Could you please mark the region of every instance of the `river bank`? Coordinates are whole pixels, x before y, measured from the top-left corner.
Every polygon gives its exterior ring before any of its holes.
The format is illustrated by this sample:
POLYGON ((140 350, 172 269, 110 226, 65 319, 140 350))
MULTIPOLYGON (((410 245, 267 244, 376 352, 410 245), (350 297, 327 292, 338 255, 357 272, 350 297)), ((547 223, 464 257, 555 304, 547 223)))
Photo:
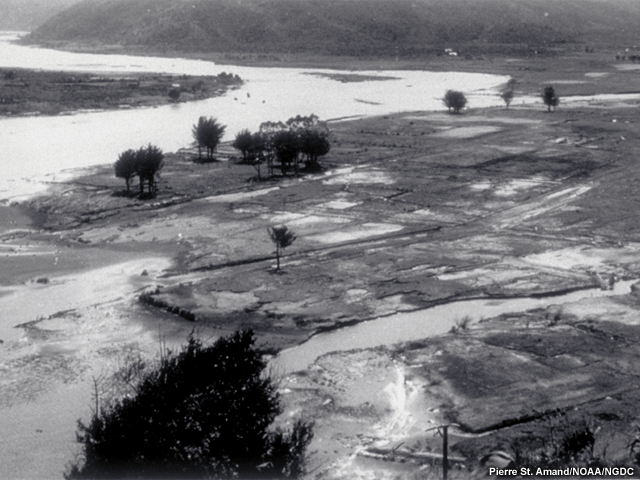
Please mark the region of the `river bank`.
MULTIPOLYGON (((39 229, 3 233, 1 263, 5 283, 0 301, 12 303, 12 321, 2 329, 6 393, 2 408, 8 417, 31 407, 40 413, 45 399, 59 406, 80 387, 90 397, 91 378, 116 367, 127 351, 156 355, 159 335, 175 346, 194 328, 205 338, 215 338, 239 328, 255 328, 262 346, 273 352, 299 344, 316 332, 471 297, 483 298, 537 296, 601 285, 601 280, 640 278, 640 230, 636 221, 638 174, 632 153, 639 149, 634 99, 574 106, 548 115, 542 105, 469 110, 462 115, 417 111, 329 124, 332 149, 323 161, 323 173, 256 182, 255 169, 234 163, 240 155, 225 145, 214 163, 194 164, 195 150, 183 150, 167 156, 156 199, 144 200, 118 195, 124 187, 109 165, 52 186, 50 194, 22 204, 45 216, 39 229), (275 261, 266 228, 286 223, 299 237, 285 254, 282 274, 273 273, 275 261), (37 390, 37 372, 54 372, 37 390), (137 300, 142 291, 155 301, 144 305, 137 300), (195 323, 166 310, 194 314, 195 323), (105 287, 115 277, 118 287, 105 287)), ((469 432, 490 432, 472 441, 463 435, 454 442, 455 453, 470 459, 499 443, 505 426, 517 418, 526 429, 548 417, 531 417, 531 411, 556 411, 580 405, 598 406, 600 418, 608 418, 606 432, 622 428, 637 412, 629 402, 628 375, 617 364, 633 365, 636 352, 614 353, 635 334, 638 307, 634 295, 584 301, 476 323, 460 319, 456 333, 384 348, 329 354, 285 377, 286 423, 294 411, 316 420, 317 430, 310 459, 310 468, 336 479, 356 473, 366 479, 385 468, 368 454, 403 442, 417 452, 436 452, 437 440, 416 434, 436 422, 456 420, 469 432), (524 381, 495 386, 488 380, 496 372, 516 368, 508 355, 478 345, 479 340, 516 353, 524 381), (559 334, 565 347, 560 354, 523 354, 538 334, 544 344, 559 334), (611 330, 617 345, 592 345, 590 361, 574 352, 578 345, 611 330), (601 382, 603 370, 570 367, 607 361, 611 381, 601 382), (559 385, 541 397, 528 397, 530 389, 548 382, 559 385), (623 406, 604 413, 602 399, 609 396, 623 406), (541 361, 552 370, 539 371, 541 361)), ((35 428, 69 438, 60 448, 73 451, 74 419, 83 413, 71 407, 52 424, 41 423, 35 428)), ((6 444, 19 445, 36 433, 19 429, 6 444)), ((21 471, 14 461, 6 472, 21 471)), ((388 473, 397 472, 398 464, 390 463, 388 473)))
POLYGON ((71 112, 159 106, 173 103, 200 100, 222 95, 243 83, 239 76, 231 74, 219 74, 215 76, 198 76, 152 75, 136 73, 119 74, 109 73, 98 75, 92 73, 39 71, 13 68, 0 69, 0 116, 31 115, 54 115, 71 112))
POLYGON ((342 56, 294 53, 280 54, 196 52, 155 50, 139 46, 105 45, 50 41, 38 43, 41 47, 86 54, 130 55, 153 57, 178 58, 200 60, 226 66, 270 68, 322 69, 343 72, 378 71, 414 71, 483 73, 493 75, 510 76, 518 81, 517 90, 524 96, 538 96, 545 84, 550 83, 561 89, 563 95, 621 94, 639 90, 633 72, 636 66, 633 61, 620 58, 620 47, 603 45, 593 51, 585 52, 583 45, 571 45, 559 46, 539 55, 519 55, 497 54, 451 56, 441 53, 410 57, 342 56))

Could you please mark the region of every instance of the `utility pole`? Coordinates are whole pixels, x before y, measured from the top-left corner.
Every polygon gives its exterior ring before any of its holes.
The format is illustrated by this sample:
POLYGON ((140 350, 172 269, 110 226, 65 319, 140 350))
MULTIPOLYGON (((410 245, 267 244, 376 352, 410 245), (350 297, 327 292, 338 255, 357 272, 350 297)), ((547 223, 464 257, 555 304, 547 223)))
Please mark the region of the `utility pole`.
POLYGON ((436 426, 425 431, 437 430, 437 433, 441 435, 443 439, 442 459, 443 471, 443 480, 447 480, 449 467, 448 462, 448 428, 452 426, 458 427, 461 425, 454 423, 450 423, 436 426))

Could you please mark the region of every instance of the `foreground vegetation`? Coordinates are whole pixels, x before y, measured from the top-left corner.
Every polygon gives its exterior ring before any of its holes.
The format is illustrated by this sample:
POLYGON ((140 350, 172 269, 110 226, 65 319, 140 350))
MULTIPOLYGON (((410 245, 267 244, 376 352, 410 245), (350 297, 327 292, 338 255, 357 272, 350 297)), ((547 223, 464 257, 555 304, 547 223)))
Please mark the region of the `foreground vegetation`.
POLYGON ((282 412, 276 381, 265 372, 266 364, 260 351, 254 348, 253 331, 239 331, 208 346, 192 336, 180 352, 165 351, 157 365, 150 365, 142 359, 133 360, 116 374, 115 379, 126 393, 114 399, 96 399, 96 408, 89 423, 78 422, 78 440, 83 446, 82 460, 70 466, 66 479, 96 478, 210 478, 297 478, 304 472, 306 448, 313 436, 311 424, 298 420, 289 432, 272 426, 275 417, 282 412))

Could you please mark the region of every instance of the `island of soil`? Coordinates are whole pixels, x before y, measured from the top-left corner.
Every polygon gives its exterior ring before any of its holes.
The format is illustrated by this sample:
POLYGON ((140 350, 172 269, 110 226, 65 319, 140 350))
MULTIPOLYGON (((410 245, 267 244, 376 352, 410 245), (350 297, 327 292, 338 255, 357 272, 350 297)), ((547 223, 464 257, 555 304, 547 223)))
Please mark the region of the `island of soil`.
POLYGON ((23 69, 5 69, 0 69, 0 115, 12 115, 39 114, 48 115, 85 110, 94 110, 117 109, 161 105, 171 103, 204 99, 222 95, 229 90, 240 85, 242 81, 238 75, 223 72, 216 76, 194 76, 139 73, 129 73, 125 75, 113 73, 94 73, 42 71, 23 69))
POLYGON ((431 478, 430 461, 440 467, 442 442, 433 427, 449 423, 450 460, 461 468, 450 473, 464 479, 481 456, 499 447, 523 461, 567 453, 565 438, 585 437, 578 461, 634 465, 640 367, 640 296, 635 288, 614 296, 590 296, 561 304, 553 299, 566 292, 610 287, 640 277, 640 170, 637 165, 640 136, 637 96, 566 100, 568 94, 591 90, 622 94, 620 88, 640 90, 640 78, 610 61, 610 56, 571 56, 547 74, 548 60, 523 60, 511 108, 466 109, 461 115, 419 111, 340 122, 329 122, 331 150, 321 161, 322 171, 259 178, 228 143, 219 148, 215 162, 199 163, 196 149, 167 154, 155 198, 127 196, 111 165, 88 170, 84 176, 53 186, 49 194, 23 203, 20 211, 38 215, 36 224, 12 211, 0 239, 0 300, 19 328, 1 328, 3 379, 0 425, 5 432, 22 431, 29 447, 16 436, 6 447, 24 465, 47 451, 49 474, 72 449, 76 417, 88 414, 90 395, 104 372, 113 371, 127 354, 157 355, 159 347, 180 345, 194 328, 204 339, 219 337, 242 327, 255 329, 262 347, 272 353, 300 345, 311 336, 382 317, 462 300, 549 297, 546 307, 468 322, 463 317, 444 334, 403 343, 329 353, 280 375, 284 412, 279 420, 284 426, 300 416, 316 421, 315 436, 309 451, 310 478, 431 478), (285 224, 298 235, 277 272, 267 228, 285 224), (556 112, 547 113, 544 104, 520 103, 517 97, 537 94, 546 74, 563 100, 556 112))

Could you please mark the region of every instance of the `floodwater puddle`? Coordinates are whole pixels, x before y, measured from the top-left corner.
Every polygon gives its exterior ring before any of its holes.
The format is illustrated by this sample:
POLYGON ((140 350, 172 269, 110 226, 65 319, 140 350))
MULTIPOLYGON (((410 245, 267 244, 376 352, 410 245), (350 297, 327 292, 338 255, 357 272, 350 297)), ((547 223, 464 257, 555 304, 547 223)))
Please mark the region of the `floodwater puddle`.
POLYGON ((53 277, 45 283, 36 283, 15 287, 5 287, 0 302, 0 338, 5 341, 18 340, 22 335, 22 331, 14 328, 16 325, 46 318, 59 312, 111 302, 131 294, 140 287, 137 281, 142 271, 146 270, 153 274, 145 279, 153 278, 154 274, 170 267, 171 261, 165 258, 150 257, 58 277, 53 277))
POLYGON ((395 232, 403 229, 402 225, 371 223, 365 223, 359 225, 337 231, 318 234, 307 237, 308 239, 327 244, 346 242, 395 232))
POLYGON ((213 203, 229 203, 241 201, 252 198, 265 195, 273 191, 281 189, 277 186, 275 187, 267 188, 258 190, 228 194, 217 195, 205 198, 204 200, 213 203))
POLYGON ((503 129, 501 127, 493 126, 472 126, 468 127, 459 127, 445 130, 445 131, 433 134, 433 136, 448 138, 458 138, 462 139, 471 138, 491 133, 495 133, 500 131, 503 129))
POLYGON ((553 250, 535 254, 531 254, 520 258, 523 262, 539 266, 578 271, 577 270, 587 271, 605 268, 608 263, 631 263, 640 259, 639 245, 629 245, 624 248, 594 248, 587 246, 570 247, 558 250, 553 250))
POLYGON ((495 190, 495 195, 500 196, 511 196, 516 194, 523 190, 525 190, 536 187, 542 185, 546 181, 542 178, 532 178, 530 179, 515 179, 511 181, 498 186, 495 190))
POLYGON ((372 348, 391 345, 402 342, 414 341, 447 333, 463 318, 467 317, 473 322, 507 313, 522 312, 537 308, 545 308, 551 305, 570 303, 585 299, 628 294, 631 290, 631 286, 637 279, 617 282, 612 290, 602 290, 598 288, 590 288, 561 295, 552 295, 540 298, 524 297, 505 299, 478 299, 457 301, 425 309, 395 314, 366 321, 353 326, 338 329, 330 332, 317 334, 301 345, 282 351, 271 363, 283 374, 305 369, 319 357, 330 352, 372 348))
POLYGON ((493 190, 494 195, 502 197, 506 197, 515 195, 523 191, 551 182, 541 177, 534 177, 527 179, 516 179, 503 183, 499 183, 487 180, 480 181, 469 185, 470 190, 481 192, 482 191, 493 190))
POLYGON ((391 184, 395 183, 395 180, 389 176, 386 172, 374 169, 364 170, 357 170, 354 168, 350 168, 346 169, 339 169, 334 172, 335 174, 322 182, 328 185, 368 184, 391 184))
POLYGON ((360 204, 360 202, 351 202, 344 200, 334 200, 318 206, 321 208, 326 208, 336 210, 344 210, 356 206, 360 204))

